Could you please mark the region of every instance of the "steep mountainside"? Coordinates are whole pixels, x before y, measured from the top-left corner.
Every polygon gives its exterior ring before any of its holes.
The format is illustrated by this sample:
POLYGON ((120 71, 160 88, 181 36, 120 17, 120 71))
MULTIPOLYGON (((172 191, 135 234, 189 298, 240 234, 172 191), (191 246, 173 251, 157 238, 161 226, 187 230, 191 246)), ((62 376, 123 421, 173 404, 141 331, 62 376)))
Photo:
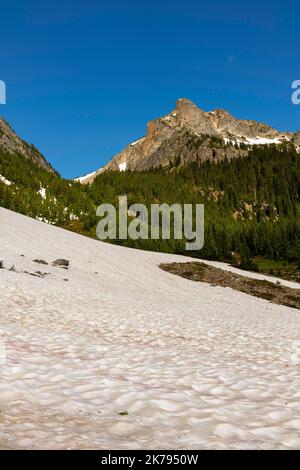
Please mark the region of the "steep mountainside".
POLYGON ((18 136, 4 119, 0 117, 0 150, 10 154, 17 154, 22 155, 36 164, 42 168, 48 171, 53 173, 55 172, 51 165, 46 160, 42 154, 33 146, 24 141, 18 136))
POLYGON ((7 208, 52 224, 61 225, 80 219, 84 221, 87 214, 95 213, 95 208, 85 195, 86 186, 83 186, 78 183, 61 178, 57 173, 46 168, 30 158, 26 157, 22 154, 13 154, 2 151, 0 147, 0 205, 7 208))
POLYGON ((99 170, 80 179, 81 183, 91 183, 98 174, 106 170, 146 170, 157 167, 176 166, 185 165, 194 161, 199 162, 205 160, 219 161, 226 157, 230 159, 248 154, 253 145, 279 144, 291 142, 300 152, 300 133, 280 132, 267 125, 251 120, 239 120, 235 118, 226 111, 219 109, 210 112, 206 112, 200 109, 188 99, 178 99, 175 110, 165 116, 149 122, 146 136, 132 143, 114 157, 109 163, 99 170))

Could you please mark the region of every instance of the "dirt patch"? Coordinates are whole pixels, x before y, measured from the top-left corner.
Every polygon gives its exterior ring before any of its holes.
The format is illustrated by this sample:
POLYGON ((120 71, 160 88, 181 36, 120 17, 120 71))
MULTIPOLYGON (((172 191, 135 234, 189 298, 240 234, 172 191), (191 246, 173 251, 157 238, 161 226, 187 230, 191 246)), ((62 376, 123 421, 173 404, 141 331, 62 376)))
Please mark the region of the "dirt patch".
POLYGON ((174 263, 160 264, 160 268, 170 273, 175 274, 187 279, 198 282, 204 282, 214 286, 229 287, 244 293, 267 300, 273 303, 279 304, 298 309, 300 309, 300 289, 294 289, 264 280, 253 279, 233 273, 198 262, 188 262, 186 263, 174 263))

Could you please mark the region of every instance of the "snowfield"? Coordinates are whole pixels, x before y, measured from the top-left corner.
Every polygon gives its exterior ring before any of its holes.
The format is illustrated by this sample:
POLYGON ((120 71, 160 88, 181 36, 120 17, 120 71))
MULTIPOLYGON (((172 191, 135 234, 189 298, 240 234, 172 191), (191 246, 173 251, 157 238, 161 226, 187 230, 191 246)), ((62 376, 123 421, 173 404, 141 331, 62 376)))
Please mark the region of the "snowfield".
POLYGON ((0 257, 6 269, 0 269, 1 314, 0 343, 0 448, 5 449, 125 449, 148 448, 160 449, 247 448, 300 448, 300 312, 228 289, 190 281, 160 270, 158 266, 161 262, 189 260, 178 256, 132 250, 89 239, 0 208, 0 257), (58 258, 70 260, 70 268, 53 267, 51 263, 58 258), (50 265, 35 264, 34 259, 46 260, 50 265), (37 270, 48 274, 43 277, 32 276, 37 270))

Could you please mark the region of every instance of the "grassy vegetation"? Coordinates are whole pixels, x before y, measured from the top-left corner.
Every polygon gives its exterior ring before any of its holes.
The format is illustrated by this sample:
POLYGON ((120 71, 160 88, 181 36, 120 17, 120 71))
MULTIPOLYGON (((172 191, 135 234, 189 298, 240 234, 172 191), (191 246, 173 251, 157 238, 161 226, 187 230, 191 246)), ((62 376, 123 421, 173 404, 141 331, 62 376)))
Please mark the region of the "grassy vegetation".
POLYGON ((273 260, 267 259, 260 257, 254 257, 253 262, 258 266, 258 271, 264 274, 280 277, 293 281, 300 282, 300 274, 299 263, 295 261, 281 260, 273 260))

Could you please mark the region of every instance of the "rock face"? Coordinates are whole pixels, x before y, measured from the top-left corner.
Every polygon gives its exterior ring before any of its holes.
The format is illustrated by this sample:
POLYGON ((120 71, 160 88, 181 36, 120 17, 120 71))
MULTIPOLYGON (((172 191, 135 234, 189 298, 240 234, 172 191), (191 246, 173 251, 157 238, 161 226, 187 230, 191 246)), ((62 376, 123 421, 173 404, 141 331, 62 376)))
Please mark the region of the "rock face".
POLYGON ((46 160, 42 154, 33 146, 24 141, 18 136, 4 119, 0 117, 0 150, 13 154, 19 154, 30 160, 42 168, 50 172, 56 173, 50 164, 46 160))
POLYGON ((146 136, 132 143, 119 153, 104 167, 83 179, 83 183, 92 182, 99 173, 109 170, 119 171, 134 170, 146 170, 160 166, 164 167, 171 164, 177 166, 186 164, 193 161, 200 162, 207 159, 211 159, 217 161, 226 157, 230 159, 247 154, 252 145, 278 144, 291 141, 300 152, 300 133, 280 132, 267 125, 251 120, 239 120, 235 118, 225 110, 219 109, 210 112, 206 112, 200 109, 188 99, 179 99, 174 110, 165 116, 149 122, 146 136))

